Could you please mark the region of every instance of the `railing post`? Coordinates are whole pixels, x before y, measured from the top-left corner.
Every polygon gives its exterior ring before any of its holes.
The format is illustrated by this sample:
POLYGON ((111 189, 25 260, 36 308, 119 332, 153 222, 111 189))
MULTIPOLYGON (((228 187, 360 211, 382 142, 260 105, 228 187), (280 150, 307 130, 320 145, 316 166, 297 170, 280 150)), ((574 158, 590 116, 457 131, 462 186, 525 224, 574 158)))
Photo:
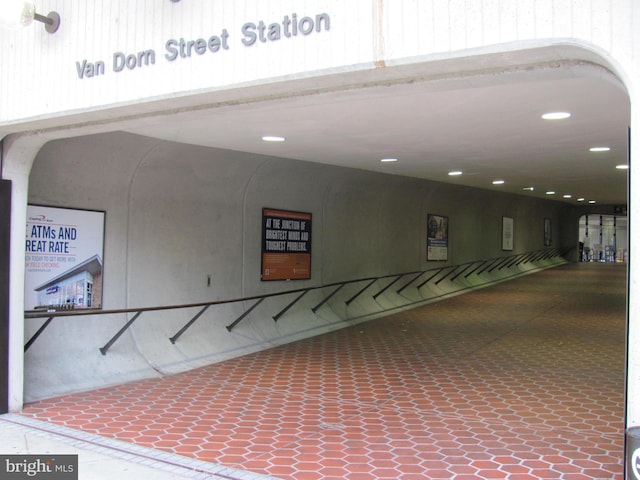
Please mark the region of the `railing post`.
POLYGON ((51 315, 26 343, 24 347, 24 352, 26 352, 40 335, 47 327, 53 319, 54 317, 52 316, 51 315))
POLYGON ((444 280, 450 275, 458 269, 458 266, 454 266, 450 271, 436 282, 435 281, 435 285, 437 285, 444 280))
POLYGON ((498 267, 496 267, 498 270, 499 271, 501 270, 511 263, 513 259, 513 255, 510 255, 504 258, 506 259, 501 262, 498 267))
POLYGON ((437 269, 436 269, 435 273, 428 278, 416 287, 419 290, 431 280, 437 276, 444 268, 445 267, 437 269))
POLYGON ((501 265, 505 263, 505 258, 506 258, 506 261, 510 261, 511 257, 509 256, 510 257, 506 257, 501 258, 501 260, 490 269, 489 268, 488 273, 490 273, 501 265))
POLYGON ((116 334, 107 344, 99 349, 102 355, 106 355, 108 350, 117 340, 134 322, 142 313, 142 311, 138 311, 116 334))
POLYGON ((500 258, 496 258, 489 260, 487 264, 478 272, 478 276, 479 275, 484 272, 488 270, 487 269, 495 264, 500 261, 500 258))
POLYGON ((477 270, 483 266, 488 260, 484 259, 486 260, 481 260, 477 266, 464 276, 467 278, 471 275, 477 270))
POLYGON ((344 284, 339 285, 335 290, 324 299, 321 302, 311 309, 314 313, 331 298, 341 289, 345 286, 345 282, 344 284))
POLYGON ((258 300, 255 304, 246 311, 237 319, 231 324, 227 326, 226 327, 226 328, 229 332, 242 320, 256 308, 259 304, 263 302, 266 297, 263 297, 258 300))
POLYGON ((399 289, 395 292, 398 294, 402 294, 400 293, 415 281, 426 272, 423 271, 421 272, 420 272, 413 278, 399 289))
POLYGON ((210 306, 211 305, 206 305, 186 324, 172 337, 169 338, 172 344, 176 344, 175 343, 180 336, 189 328, 210 306))
POLYGON ((359 291, 353 296, 346 301, 344 302, 347 306, 351 303, 372 285, 377 281, 377 278, 374 278, 366 285, 359 291))
POLYGON ((532 263, 537 262, 541 260, 545 257, 546 253, 545 249, 541 251, 538 251, 536 256, 533 258, 532 263))
POLYGON ((535 253, 529 252, 520 260, 518 261, 516 265, 524 264, 525 263, 529 263, 531 258, 533 258, 534 254, 535 253))
POLYGON ((281 316, 285 313, 296 303, 307 293, 309 292, 309 289, 308 289, 304 291, 283 309, 275 315, 272 318, 277 322, 281 316))
POLYGON ((405 275, 403 274, 399 274, 401 275, 395 276, 397 277, 381 290, 377 292, 377 293, 373 295, 374 301, 380 295, 390 288, 393 285, 401 278, 405 275))
POLYGON ((468 262, 467 264, 463 264, 463 266, 466 265, 466 267, 464 268, 454 276, 451 279, 452 283, 454 281, 463 273, 470 267, 476 263, 477 262, 468 262))

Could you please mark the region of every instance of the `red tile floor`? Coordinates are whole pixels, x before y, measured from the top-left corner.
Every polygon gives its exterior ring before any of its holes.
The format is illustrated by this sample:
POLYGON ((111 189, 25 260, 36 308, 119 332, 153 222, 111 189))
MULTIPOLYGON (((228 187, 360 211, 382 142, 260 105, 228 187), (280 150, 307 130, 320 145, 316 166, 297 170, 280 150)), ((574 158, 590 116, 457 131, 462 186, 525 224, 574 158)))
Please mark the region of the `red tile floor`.
POLYGON ((174 376, 64 396, 27 405, 21 415, 258 474, 296 480, 317 479, 512 479, 621 479, 624 450, 625 265, 579 264, 554 268, 460 296, 330 333, 174 376))

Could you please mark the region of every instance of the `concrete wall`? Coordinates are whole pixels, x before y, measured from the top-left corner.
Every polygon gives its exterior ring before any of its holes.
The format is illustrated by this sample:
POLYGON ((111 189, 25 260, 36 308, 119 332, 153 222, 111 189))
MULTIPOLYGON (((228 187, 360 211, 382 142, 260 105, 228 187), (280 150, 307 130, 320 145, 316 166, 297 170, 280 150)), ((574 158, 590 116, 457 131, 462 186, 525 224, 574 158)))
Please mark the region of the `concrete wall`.
MULTIPOLYGON (((214 301, 329 284, 333 282, 413 271, 542 249, 544 218, 552 219, 554 247, 575 244, 578 231, 562 231, 571 208, 561 203, 344 168, 179 144, 123 133, 111 133, 50 142, 39 152, 30 175, 29 203, 43 205, 106 211, 103 309, 113 309, 214 301), (313 213, 312 280, 268 283, 260 281, 261 217, 263 206, 313 213), (450 217, 449 262, 426 262, 426 220, 428 212, 450 217), (502 215, 515 218, 515 251, 501 251, 502 215)), ((331 289, 311 291, 276 323, 271 317, 293 299, 293 295, 269 298, 229 333, 226 327, 254 303, 242 302, 212 307, 173 345, 168 341, 198 310, 194 309, 144 313, 104 356, 98 351, 127 320, 124 314, 56 319, 25 354, 25 401, 49 396, 180 371, 332 329, 338 328, 467 287, 501 279, 486 275, 453 285, 426 286, 424 291, 409 289, 401 297, 392 290, 374 301, 369 293, 347 307, 345 301, 365 284, 349 285, 315 314, 311 310, 331 289)), ((26 319, 27 338, 43 323, 43 319, 26 319)), ((371 287, 372 292, 383 287, 390 280, 383 279, 371 287)))

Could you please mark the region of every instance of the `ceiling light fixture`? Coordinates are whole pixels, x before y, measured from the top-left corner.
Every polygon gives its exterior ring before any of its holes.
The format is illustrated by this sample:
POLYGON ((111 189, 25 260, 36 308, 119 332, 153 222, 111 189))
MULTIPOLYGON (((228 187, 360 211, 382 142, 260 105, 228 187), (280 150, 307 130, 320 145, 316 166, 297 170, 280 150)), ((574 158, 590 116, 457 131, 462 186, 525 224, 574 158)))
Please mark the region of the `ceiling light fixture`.
POLYGON ((621 165, 617 165, 615 169, 626 170, 630 167, 626 164, 619 164, 621 165))
POLYGON ((588 204, 589 203, 590 204, 594 204, 597 202, 594 200, 589 200, 588 204))
POLYGON ((567 112, 550 112, 542 115, 542 118, 546 120, 559 120, 568 118, 572 115, 571 114, 567 112))
POLYGON ((598 147, 591 147, 589 150, 589 151, 594 152, 606 152, 611 150, 610 147, 602 146, 598 147))
POLYGON ((581 197, 577 199, 578 202, 582 202, 586 199, 583 197, 581 197))
POLYGON ((566 194, 562 196, 564 197, 562 198, 568 198, 566 199, 571 198, 572 198, 572 195, 568 194, 566 194))
POLYGON ((526 191, 534 191, 534 187, 524 187, 523 190, 526 191))
POLYGON ((505 183, 505 181, 503 180, 494 180, 492 183, 492 184, 497 185, 501 185, 505 183))
POLYGON ((399 160, 396 158, 383 158, 379 161, 387 163, 388 162, 395 162, 399 160))
POLYGON ((546 194, 549 195, 553 195, 557 192, 553 191, 547 191, 546 194))
POLYGON ((450 176, 457 176, 462 175, 463 172, 458 170, 456 171, 451 171, 447 174, 450 176))
POLYGON ((60 25, 60 16, 57 12, 53 11, 46 16, 36 13, 34 4, 30 2, 10 2, 4 3, 0 9, 0 24, 8 27, 27 26, 31 24, 34 20, 45 24, 45 30, 49 33, 55 33, 58 29, 60 25))
POLYGON ((284 142, 285 140, 285 138, 284 137, 276 136, 263 136, 262 139, 263 141, 270 142, 284 142))

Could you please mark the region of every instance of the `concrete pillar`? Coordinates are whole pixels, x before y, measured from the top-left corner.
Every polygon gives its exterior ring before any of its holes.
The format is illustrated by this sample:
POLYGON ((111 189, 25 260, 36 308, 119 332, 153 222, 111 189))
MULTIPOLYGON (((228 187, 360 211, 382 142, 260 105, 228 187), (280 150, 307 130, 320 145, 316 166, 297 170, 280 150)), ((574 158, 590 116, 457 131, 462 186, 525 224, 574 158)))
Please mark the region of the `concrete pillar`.
POLYGON ((626 431, 627 439, 625 479, 640 480, 640 446, 637 439, 640 425, 640 249, 634 247, 640 239, 640 175, 636 161, 640 161, 640 101, 638 89, 630 90, 631 108, 629 190, 629 203, 628 207, 629 223, 629 275, 628 298, 628 331, 627 346, 628 352, 626 402, 626 431), (631 462, 637 462, 636 468, 631 468, 631 462))
POLYGON ((27 209, 29 174, 36 155, 47 139, 36 136, 28 136, 10 135, 3 140, 2 147, 2 178, 11 181, 11 203, 10 236, 9 240, 11 253, 9 265, 9 322, 8 355, 9 372, 8 379, 8 411, 19 411, 23 408, 24 375, 24 292, 25 270, 25 232, 27 209))

